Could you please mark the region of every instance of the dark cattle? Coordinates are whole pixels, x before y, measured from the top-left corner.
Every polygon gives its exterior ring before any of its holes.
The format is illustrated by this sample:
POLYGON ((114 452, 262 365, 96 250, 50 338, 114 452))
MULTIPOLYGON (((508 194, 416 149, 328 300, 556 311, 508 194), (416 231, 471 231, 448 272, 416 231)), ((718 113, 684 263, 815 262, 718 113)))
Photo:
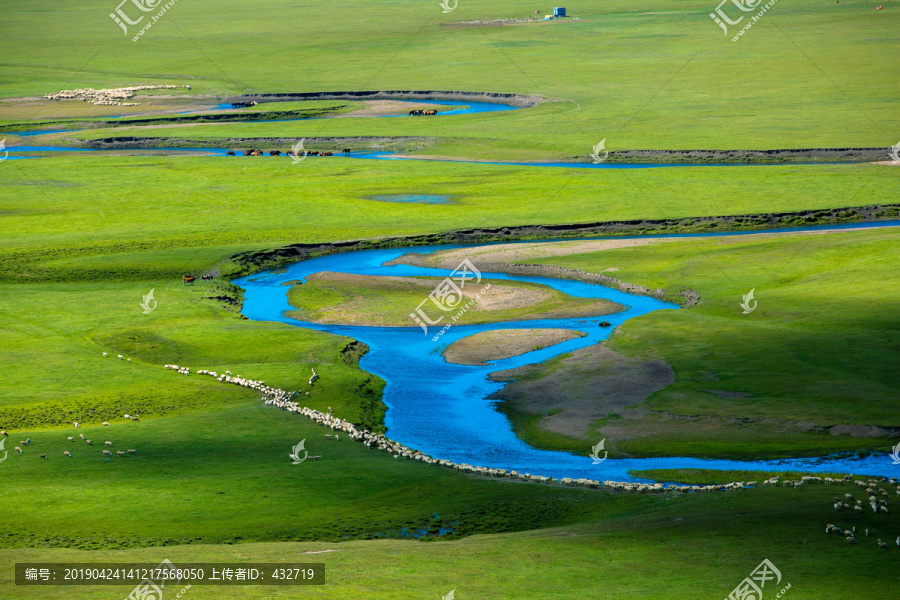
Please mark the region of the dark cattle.
POLYGON ((607 321, 603 321, 599 323, 600 328, 601 327, 610 327, 611 325, 612 324, 607 321))
POLYGON ((226 154, 226 156, 235 156, 235 152, 233 151, 227 151, 226 154))
POLYGON ((231 103, 231 107, 234 108, 240 108, 249 107, 257 105, 257 101, 253 101, 251 102, 235 102, 231 103))
POLYGON ((422 115, 424 111, 422 110, 412 110, 407 114, 411 115, 416 116, 422 115))
POLYGON ((253 156, 263 156, 263 152, 262 151, 258 149, 253 149, 255 150, 252 150, 250 155, 253 156))
POLYGON ((244 150, 243 153, 244 156, 251 156, 253 151, 251 150, 244 150))
POLYGON ((206 274, 208 275, 204 275, 200 278, 203 280, 209 280, 209 281, 213 280, 213 277, 214 276, 206 274))
POLYGON ((342 151, 342 153, 349 154, 351 151, 351 149, 349 148, 344 148, 342 151))
POLYGON ((323 151, 322 156, 333 156, 333 153, 331 152, 324 152, 323 151))
POLYGON ((433 110, 426 110, 421 113, 424 115, 436 115, 437 113, 437 111, 432 109, 433 110))
POLYGON ((190 284, 188 283, 193 284, 194 280, 195 281, 196 277, 191 275, 183 275, 183 285, 190 284))
POLYGON ((278 150, 273 150, 269 152, 270 157, 271 156, 280 156, 281 154, 282 153, 278 150))
POLYGON ((40 458, 44 459, 46 458, 46 454, 40 454, 40 458))

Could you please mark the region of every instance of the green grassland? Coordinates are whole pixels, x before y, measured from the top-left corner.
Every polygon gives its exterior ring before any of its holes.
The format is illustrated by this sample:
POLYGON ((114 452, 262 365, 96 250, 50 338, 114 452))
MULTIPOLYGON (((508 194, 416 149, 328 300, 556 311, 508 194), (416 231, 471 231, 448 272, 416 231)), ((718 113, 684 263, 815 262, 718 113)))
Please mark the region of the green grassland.
POLYGON ((0 243, 0 263, 5 278, 69 280, 120 269, 160 270, 157 265, 169 263, 172 275, 188 269, 207 268, 243 247, 405 235, 476 227, 745 214, 872 204, 891 198, 900 178, 900 170, 876 165, 782 166, 713 167, 612 170, 564 169, 485 165, 327 159, 308 159, 296 166, 282 156, 250 160, 215 157, 154 157, 66 156, 49 159, 7 161, 4 166, 3 218, 7 229, 0 243), (394 204, 368 199, 381 194, 441 194, 451 196, 449 204, 394 204), (184 259, 194 252, 197 260, 184 259))
MULTIPOLYGON (((291 243, 368 239, 470 228, 778 212, 884 203, 895 197, 900 169, 870 165, 599 170, 329 159, 311 160, 68 155, 0 163, 0 364, 0 427, 9 430, 0 499, 0 598, 124 598, 130 587, 23 588, 12 585, 12 564, 28 560, 322 560, 330 583, 320 588, 193 587, 184 598, 435 598, 457 588, 457 598, 723 598, 765 557, 780 567, 794 600, 896 597, 896 549, 880 551, 869 536, 855 546, 823 533, 825 523, 866 528, 891 541, 900 533, 895 499, 888 515, 835 513, 830 500, 839 488, 812 486, 687 495, 625 494, 483 478, 390 457, 349 441, 323 438, 330 430, 261 403, 248 389, 162 369, 165 362, 236 373, 303 393, 302 403, 377 431, 384 431, 383 381, 360 369, 346 349, 351 339, 239 317, 240 293, 222 279, 181 286, 182 273, 234 274, 233 254, 291 243), (444 194, 452 199, 445 205, 390 204, 369 199, 380 194, 444 194), (287 454, 302 439, 321 460, 292 465, 287 454), (95 445, 66 441, 76 419, 95 445), (102 459, 105 439, 135 455, 102 459), (158 306, 145 315, 139 302, 153 288, 158 306), (429 543, 404 538, 410 529, 426 529, 429 543), (20 456, 11 448, 29 436, 33 441, 20 456), (322 376, 312 387, 306 382, 313 367, 322 376), (140 422, 124 422, 125 413, 141 412, 140 422), (447 522, 455 534, 435 537, 447 522)), ((604 137, 608 149, 747 149, 891 146, 900 134, 897 6, 849 0, 836 5, 805 0, 779 3, 737 43, 729 42, 709 17, 715 2, 590 0, 568 10, 582 20, 498 28, 439 29, 438 22, 526 15, 534 9, 508 0, 463 2, 449 15, 434 2, 293 5, 264 0, 239 3, 179 2, 135 44, 108 17, 117 2, 11 1, 0 24, 4 47, 0 98, 32 98, 0 103, 1 122, 30 124, 193 109, 237 93, 354 90, 454 90, 536 94, 551 100, 533 108, 497 113, 414 119, 352 118, 96 130, 32 139, 28 142, 123 135, 188 139, 358 137, 422 138, 408 147, 434 155, 531 160, 584 156, 604 137), (65 88, 187 83, 193 90, 151 92, 148 105, 128 108, 40 102, 34 98, 65 88)), ((645 455, 796 455, 885 445, 885 441, 797 431, 793 423, 897 425, 896 233, 869 231, 816 236, 689 241, 546 261, 589 271, 618 266, 617 278, 649 287, 697 289, 702 299, 694 309, 650 314, 624 325, 611 342, 619 353, 664 358, 676 371, 676 382, 646 402, 670 422, 637 421, 659 435, 611 442, 617 451, 645 455), (742 316, 737 303, 755 287, 758 310, 742 316), (751 394, 737 401, 710 394, 705 388, 751 394)), ((320 105, 294 102, 255 110, 302 110, 320 105)))
MULTIPOLYGON (((856 486, 816 486, 794 488, 764 488, 716 494, 614 497, 607 494, 593 494, 603 519, 528 532, 470 536, 465 539, 432 543, 400 540, 252 543, 229 545, 196 544, 123 550, 19 549, 0 550, 0 561, 7 564, 30 561, 159 562, 166 557, 175 564, 204 561, 324 562, 325 586, 288 587, 194 586, 183 597, 281 600, 307 598, 346 599, 368 597, 390 600, 439 598, 455 588, 457 597, 512 599, 527 597, 567 600, 574 597, 691 600, 700 597, 725 597, 766 557, 782 572, 781 586, 792 584, 786 595, 805 600, 892 599, 897 581, 895 547, 887 552, 876 547, 875 538, 891 539, 900 532, 897 514, 879 515, 833 511, 831 496, 849 491, 860 497, 856 486), (842 536, 824 534, 827 522, 842 528, 856 527, 859 544, 851 547, 842 536), (870 538, 862 535, 865 528, 872 530, 870 538)), ((12 600, 40 600, 59 597, 59 588, 13 587, 11 567, 0 581, 0 593, 12 600)), ((62 588, 67 597, 100 600, 127 595, 131 587, 81 586, 62 588)), ((304 519, 310 497, 305 493, 289 504, 291 518, 304 519)), ((293 475, 298 486, 308 477, 321 482, 320 475, 293 475)), ((198 518, 185 521, 182 531, 198 528, 198 518)), ((198 498, 191 490, 180 503, 193 505, 198 498)), ((126 513, 122 510, 102 519, 107 521, 126 513)))

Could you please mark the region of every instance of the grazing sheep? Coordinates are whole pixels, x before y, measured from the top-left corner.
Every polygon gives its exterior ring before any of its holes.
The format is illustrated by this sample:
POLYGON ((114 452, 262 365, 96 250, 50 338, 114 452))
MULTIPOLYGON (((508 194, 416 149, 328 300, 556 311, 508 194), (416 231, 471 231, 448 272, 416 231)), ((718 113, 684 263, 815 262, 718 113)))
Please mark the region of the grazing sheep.
POLYGON ((859 504, 858 504, 854 506, 854 510, 858 512, 863 512, 863 509, 861 505, 859 504))
POLYGON ((885 543, 879 538, 877 541, 878 546, 883 549, 889 549, 889 548, 888 544, 885 543))
POLYGON ((8 436, 8 434, 6 430, 2 430, 1 432, 0 430, 0 435, 4 436, 8 436))
POLYGON ((852 500, 854 500, 854 498, 851 494, 847 493, 844 495, 845 499, 852 500))
POLYGON ((109 422, 104 422, 106 421, 102 422, 102 426, 108 426, 110 425, 109 422))
POLYGON ((88 445, 92 445, 92 441, 90 440, 85 440, 88 445))
POLYGON ((43 459, 48 458, 45 456, 47 455, 42 453, 38 456, 43 459))
POLYGON ((111 451, 107 450, 103 450, 102 453, 102 455, 107 456, 107 455, 110 456, 112 455, 111 451))
POLYGON ((120 354, 118 355, 118 359, 124 359, 124 356, 120 354))
POLYGON ((865 530, 865 536, 869 536, 870 535, 869 530, 867 527, 865 530))
POLYGON ((104 442, 106 446, 112 446, 113 444, 112 442, 107 440, 107 441, 104 442))
POLYGON ((74 427, 77 428, 79 427, 79 423, 77 422, 73 422, 74 427))
POLYGON ((123 451, 118 451, 116 452, 117 456, 121 456, 125 455, 125 452, 123 451))
POLYGON ((74 436, 68 436, 68 441, 74 441, 74 436))
POLYGON ((105 358, 106 356, 107 358, 108 354, 107 352, 103 352, 102 354, 105 358))
POLYGON ((847 543, 853 544, 857 544, 859 543, 857 539, 853 536, 847 536, 846 539, 847 543))
POLYGON ((79 434, 80 438, 80 439, 85 440, 85 438, 84 434, 79 434))
POLYGON ((132 418, 131 415, 127 414, 124 414, 124 418, 126 419, 130 419, 132 418))
POLYGON ((129 454, 135 454, 136 450, 134 449, 128 449, 127 452, 129 454))
POLYGON ((881 506, 880 509, 881 512, 885 513, 889 513, 887 506, 881 506))
POLYGON ((896 543, 899 547, 900 545, 900 537, 899 535, 896 539, 896 543))
POLYGON ((15 449, 15 451, 21 454, 22 453, 23 453, 22 449, 18 446, 16 446, 15 449))
POLYGON ((138 422, 139 420, 139 418, 137 417, 132 417, 131 420, 133 422, 138 422))
POLYGON ((66 450, 62 453, 64 453, 64 456, 72 458, 70 457, 72 457, 71 453, 67 450, 66 450))

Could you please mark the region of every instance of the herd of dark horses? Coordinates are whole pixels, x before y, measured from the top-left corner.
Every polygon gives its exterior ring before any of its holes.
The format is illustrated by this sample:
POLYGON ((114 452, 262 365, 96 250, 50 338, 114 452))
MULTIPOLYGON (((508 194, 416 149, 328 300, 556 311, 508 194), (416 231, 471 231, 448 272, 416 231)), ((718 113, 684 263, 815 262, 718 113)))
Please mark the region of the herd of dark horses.
POLYGON ((435 115, 437 115, 437 110, 430 109, 428 110, 411 110, 408 114, 412 116, 435 115))
MULTIPOLYGON (((279 156, 283 155, 292 157, 295 156, 332 156, 335 154, 330 151, 314 151, 306 150, 301 153, 297 154, 290 150, 284 152, 277 150, 272 150, 268 151, 268 156, 279 156)), ((267 152, 257 149, 243 150, 243 156, 264 156, 267 152)), ((236 156, 236 151, 230 150, 226 152, 226 156, 236 156)), ((340 152, 348 155, 351 151, 351 148, 345 148, 340 152)))

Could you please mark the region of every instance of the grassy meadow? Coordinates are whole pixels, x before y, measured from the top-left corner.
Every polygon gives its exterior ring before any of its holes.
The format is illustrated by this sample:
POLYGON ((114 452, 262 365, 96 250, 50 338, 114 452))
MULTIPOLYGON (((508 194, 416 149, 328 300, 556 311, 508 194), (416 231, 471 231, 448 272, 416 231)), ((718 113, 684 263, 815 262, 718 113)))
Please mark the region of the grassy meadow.
MULTIPOLYGON (((166 363, 233 373, 301 393, 301 403, 384 433, 384 380, 359 368, 352 339, 240 316, 241 293, 227 278, 241 270, 234 255, 296 243, 324 243, 470 229, 786 212, 892 203, 900 180, 900 169, 873 163, 636 169, 571 169, 421 161, 196 157, 61 153, 39 159, 0 161, 0 426, 9 432, 0 469, 0 598, 104 600, 127 596, 132 587, 20 587, 13 583, 13 563, 28 561, 305 561, 326 563, 326 586, 269 588, 193 586, 182 598, 333 599, 456 598, 723 598, 766 557, 782 570, 790 599, 896 598, 896 546, 879 550, 874 539, 900 536, 900 508, 892 495, 890 515, 834 511, 831 498, 857 486, 753 489, 705 494, 632 494, 486 478, 391 457, 346 439, 328 439, 331 430, 262 403, 251 390, 162 368, 166 363), (873 532, 856 546, 824 533, 826 522, 873 532), (390 203, 377 197, 408 194, 448 195, 447 204, 390 203), (287 454, 301 439, 320 460, 292 466, 287 454), (214 274, 215 281, 181 285, 184 273, 214 274), (134 455, 103 458, 104 440, 134 455), (147 313, 140 304, 152 290, 156 307, 147 313)), ((709 18, 715 2, 591 0, 567 7, 574 20, 482 28, 441 28, 439 23, 545 14, 553 7, 467 0, 443 14, 438 2, 360 0, 349 4, 292 5, 267 0, 178 2, 135 43, 109 17, 117 2, 9 1, 1 21, 0 138, 7 145, 70 145, 106 137, 141 137, 231 145, 267 139, 337 138, 335 149, 379 144, 433 157, 523 161, 582 159, 604 138, 608 150, 886 148, 898 140, 900 8, 856 0, 779 2, 735 44, 709 18), (450 90, 540 95, 539 106, 504 112, 416 118, 342 118, 365 104, 342 100, 264 104, 234 113, 342 117, 260 122, 190 122, 190 114, 239 94, 340 90, 450 90), (63 89, 141 84, 191 85, 191 89, 145 91, 128 107, 41 99, 63 89), (83 131, 23 137, 4 127, 86 126, 83 131)), ((885 229, 827 234, 704 239, 541 259, 546 264, 597 272, 614 266, 621 281, 701 294, 695 308, 646 315, 619 328, 609 346, 622 355, 663 359, 675 370, 675 382, 643 402, 644 415, 612 415, 594 427, 619 454, 763 458, 888 449, 897 440, 831 435, 829 427, 898 426, 897 232, 885 229), (753 287, 759 308, 745 316, 737 303, 753 287)), ((319 310, 340 299, 366 298, 387 311, 405 305, 407 297, 359 289, 326 290, 304 285, 305 307, 319 310)), ((582 443, 541 432, 539 415, 511 414, 523 438, 534 445, 583 452, 582 443)), ((643 475, 687 482, 759 479, 759 473, 653 471, 643 475)))

